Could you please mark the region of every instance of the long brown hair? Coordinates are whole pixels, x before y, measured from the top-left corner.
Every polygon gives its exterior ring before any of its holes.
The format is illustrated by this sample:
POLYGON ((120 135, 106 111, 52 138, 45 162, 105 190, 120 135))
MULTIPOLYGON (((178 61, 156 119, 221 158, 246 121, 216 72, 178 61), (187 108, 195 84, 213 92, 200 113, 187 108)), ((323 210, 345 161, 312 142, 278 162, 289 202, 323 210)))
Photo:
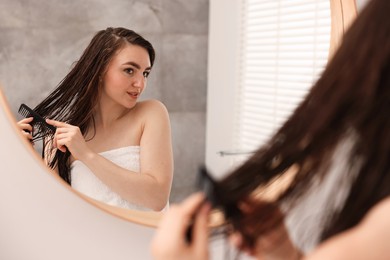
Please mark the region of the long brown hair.
MULTIPOLYGON (((224 197, 225 203, 236 203, 248 200, 259 187, 266 187, 276 179, 285 175, 291 167, 297 169, 293 180, 283 192, 270 202, 266 211, 263 203, 253 203, 253 211, 236 220, 235 225, 244 236, 250 245, 260 233, 270 229, 263 223, 276 223, 274 217, 282 216, 277 212, 279 208, 285 209, 285 214, 289 214, 296 204, 301 201, 315 180, 321 182, 328 173, 336 147, 344 140, 353 137, 354 144, 349 154, 344 155, 348 171, 355 171, 355 177, 350 179, 350 190, 341 209, 328 213, 326 225, 321 232, 322 240, 354 226, 360 221, 371 207, 384 198, 390 195, 390 119, 388 115, 390 111, 390 0, 372 0, 358 16, 344 37, 342 44, 326 68, 305 99, 273 137, 242 165, 218 183, 219 190, 224 197)), ((282 222, 282 217, 277 220, 282 222)))
MULTIPOLYGON (((126 43, 143 47, 148 51, 151 66, 153 66, 155 56, 155 52, 152 44, 135 32, 125 28, 113 28, 109 27, 96 33, 78 61, 75 64, 71 70, 59 84, 53 92, 33 109, 43 117, 65 122, 79 127, 82 133, 85 134, 91 126, 94 127, 94 121, 93 112, 98 100, 100 81, 104 74, 109 63, 118 50, 122 48, 126 43)), ((49 166, 53 168, 57 166, 60 177, 70 184, 71 182, 69 171, 70 171, 69 159, 70 155, 68 150, 65 154, 58 150, 55 154, 48 162, 49 166)), ((47 140, 51 137, 47 137, 44 143, 43 156, 47 157, 49 153, 45 147, 47 140)))

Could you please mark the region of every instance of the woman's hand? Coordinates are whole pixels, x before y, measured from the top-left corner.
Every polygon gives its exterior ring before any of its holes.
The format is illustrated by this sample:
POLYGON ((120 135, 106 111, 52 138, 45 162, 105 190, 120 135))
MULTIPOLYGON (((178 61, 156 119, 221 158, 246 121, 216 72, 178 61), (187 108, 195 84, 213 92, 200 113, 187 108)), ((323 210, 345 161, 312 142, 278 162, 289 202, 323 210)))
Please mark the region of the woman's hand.
POLYGON ((51 125, 56 127, 56 131, 54 137, 53 146, 63 152, 66 152, 67 148, 69 151, 75 159, 75 160, 79 160, 85 156, 91 151, 87 145, 83 136, 79 128, 79 127, 68 124, 63 122, 47 119, 46 118, 46 122, 51 125))
POLYGON ((30 141, 33 145, 32 137, 33 139, 32 134, 33 129, 32 126, 29 124, 33 121, 33 117, 27 117, 29 118, 25 118, 17 122, 18 129, 19 128, 21 131, 23 136, 25 136, 29 142, 30 141))
POLYGON ((154 258, 159 260, 192 259, 197 260, 208 259, 209 255, 208 246, 208 217, 210 210, 210 203, 204 203, 204 195, 200 193, 197 193, 192 195, 179 205, 172 205, 167 213, 163 217, 151 245, 152 254, 154 258), (193 224, 191 243, 186 240, 186 234, 191 223, 193 224))

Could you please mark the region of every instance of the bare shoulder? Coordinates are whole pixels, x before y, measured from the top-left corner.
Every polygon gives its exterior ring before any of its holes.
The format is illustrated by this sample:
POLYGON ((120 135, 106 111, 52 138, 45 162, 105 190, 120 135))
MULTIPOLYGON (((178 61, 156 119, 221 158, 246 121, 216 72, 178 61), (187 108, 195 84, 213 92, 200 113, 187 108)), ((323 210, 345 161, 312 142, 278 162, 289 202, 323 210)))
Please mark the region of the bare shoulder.
MULTIPOLYGON (((378 252, 382 252, 382 256, 386 256, 386 259, 390 259, 390 248, 388 245, 388 241, 390 241, 390 198, 389 196, 376 204, 366 215, 362 221, 354 229, 355 240, 365 241, 366 245, 366 250, 370 247, 378 252)), ((374 257, 370 257, 370 259, 381 259, 374 257)))
POLYGON ((148 100, 140 101, 137 105, 137 117, 138 117, 142 120, 145 125, 157 126, 161 126, 162 124, 167 125, 171 124, 170 123, 169 114, 167 109, 165 105, 160 101, 159 100, 151 99, 152 100, 148 100))
POLYGON ((166 106, 160 101, 155 99, 149 99, 151 100, 146 100, 138 102, 138 108, 141 112, 146 113, 168 113, 166 106))
POLYGON ((384 199, 372 208, 364 219, 361 225, 377 226, 378 229, 382 229, 387 226, 387 231, 390 238, 390 197, 389 197, 385 199, 384 199))
POLYGON ((312 254, 308 255, 307 259, 390 259, 390 248, 388 245, 388 241, 390 241, 390 197, 385 199, 384 199, 372 208, 358 225, 351 229, 333 237, 321 244, 312 254))

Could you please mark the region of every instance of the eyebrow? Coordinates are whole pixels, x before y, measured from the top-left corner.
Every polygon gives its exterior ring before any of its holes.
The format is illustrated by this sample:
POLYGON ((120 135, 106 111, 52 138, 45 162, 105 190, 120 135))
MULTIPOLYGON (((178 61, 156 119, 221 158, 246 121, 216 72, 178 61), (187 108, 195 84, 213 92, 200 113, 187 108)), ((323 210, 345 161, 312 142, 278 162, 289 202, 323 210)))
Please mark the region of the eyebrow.
MULTIPOLYGON (((131 65, 138 69, 141 69, 141 66, 138 64, 134 62, 130 61, 123 64, 126 65, 131 65)), ((147 67, 147 68, 144 69, 146 70, 151 70, 151 67, 147 67)))

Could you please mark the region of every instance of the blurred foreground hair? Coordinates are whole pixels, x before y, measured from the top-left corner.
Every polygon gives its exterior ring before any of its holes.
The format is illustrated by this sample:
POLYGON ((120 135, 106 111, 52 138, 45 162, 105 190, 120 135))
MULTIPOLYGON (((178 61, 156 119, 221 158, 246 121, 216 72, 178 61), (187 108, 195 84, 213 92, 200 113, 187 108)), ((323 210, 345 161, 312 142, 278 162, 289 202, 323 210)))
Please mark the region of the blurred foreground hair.
POLYGON ((282 208, 284 215, 288 215, 297 203, 302 200, 314 183, 320 183, 328 173, 336 147, 346 140, 352 140, 352 149, 342 158, 347 165, 345 174, 354 174, 349 179, 351 187, 340 209, 327 212, 326 223, 321 233, 322 240, 355 226, 375 204, 390 194, 390 119, 388 115, 390 108, 390 0, 371 0, 357 18, 345 35, 341 45, 305 99, 273 137, 242 165, 218 183, 218 189, 223 195, 226 204, 252 203, 252 211, 243 217, 233 220, 249 244, 264 232, 274 227, 283 220, 283 215, 277 211, 282 208), (295 169, 293 180, 275 199, 267 202, 268 207, 262 202, 249 199, 260 189, 266 189, 272 182, 286 174, 289 169, 295 169))

